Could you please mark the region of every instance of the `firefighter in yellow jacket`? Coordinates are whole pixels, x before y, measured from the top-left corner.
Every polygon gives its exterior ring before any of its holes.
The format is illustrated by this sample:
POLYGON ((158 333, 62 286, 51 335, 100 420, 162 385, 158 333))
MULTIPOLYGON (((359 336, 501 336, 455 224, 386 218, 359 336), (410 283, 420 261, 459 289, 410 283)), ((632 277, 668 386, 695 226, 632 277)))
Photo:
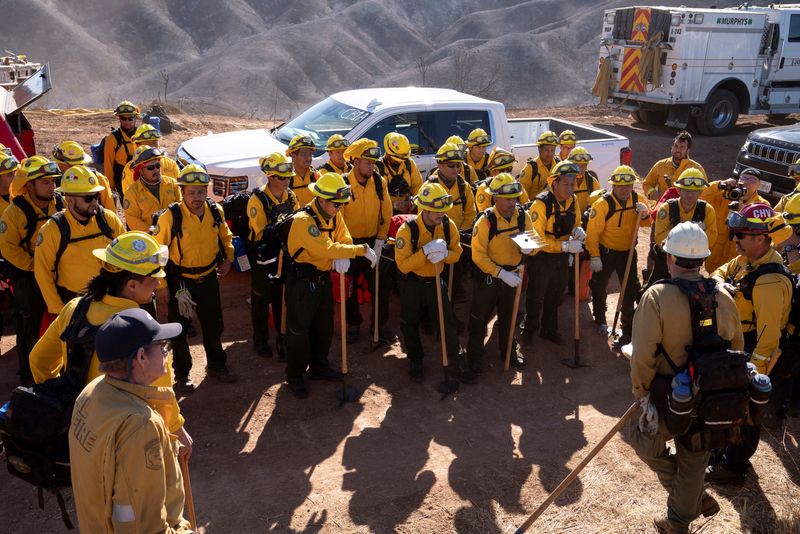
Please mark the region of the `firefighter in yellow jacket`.
POLYGON ((576 146, 578 140, 574 130, 566 129, 559 134, 559 143, 558 147, 559 153, 557 157, 561 161, 568 159, 574 162, 569 156, 571 152, 576 146))
POLYGON ((568 278, 569 256, 582 252, 585 233, 580 226, 581 216, 577 198, 574 194, 575 179, 579 171, 578 166, 567 159, 553 167, 549 188, 536 196, 532 203, 529 211, 534 229, 543 238, 547 246, 528 259, 529 281, 526 296, 526 313, 522 339, 529 343, 535 331, 539 330, 539 337, 558 344, 564 344, 562 336, 558 333, 557 312, 568 278))
MULTIPOLYGON (((53 148, 52 155, 53 160, 58 166, 60 171, 64 173, 71 167, 78 165, 88 166, 92 161, 91 156, 85 152, 81 145, 74 141, 64 141, 53 148)), ((100 198, 99 203, 106 209, 116 213, 116 205, 114 200, 111 186, 106 176, 98 172, 94 172, 99 182, 104 188, 100 193, 100 198)))
POLYGON ((163 174, 163 153, 157 148, 142 146, 137 149, 130 164, 137 179, 132 184, 125 192, 123 203, 126 222, 129 229, 134 230, 147 231, 153 223, 152 219, 154 214, 166 208, 171 204, 182 200, 180 187, 174 179, 163 174))
POLYGON ((0 217, 11 202, 10 191, 10 186, 16 175, 19 166, 19 162, 13 155, 0 152, 0 217))
POLYGON ((297 134, 292 138, 286 151, 286 155, 291 158, 294 169, 294 175, 290 181, 290 188, 296 196, 301 207, 306 205, 313 200, 314 196, 308 187, 312 183, 318 179, 319 175, 311 166, 313 157, 313 153, 317 148, 313 140, 310 136, 297 134))
MULTIPOLYGON (((705 201, 713 208, 716 215, 716 226, 718 230, 724 230, 728 215, 731 211, 729 205, 733 202, 734 211, 741 209, 751 204, 769 204, 769 202, 758 194, 761 173, 757 169, 747 168, 740 172, 739 178, 711 182, 707 188, 702 192, 700 198, 705 201)), ((737 254, 734 242, 723 234, 718 234, 718 238, 711 248, 711 254, 706 261, 705 268, 710 273, 729 261, 737 254)))
MULTIPOLYGON (((771 360, 777 357, 782 332, 787 323, 791 305, 794 282, 779 253, 773 249, 772 235, 780 233, 784 224, 782 218, 776 215, 769 204, 748 204, 739 211, 734 211, 729 214, 726 224, 732 233, 738 255, 711 274, 730 293, 736 303, 744 337, 744 351, 750 354, 750 362, 755 365, 759 373, 766 374, 771 360)), ((760 426, 743 425, 741 429, 741 443, 727 446, 719 462, 709 467, 705 480, 714 483, 744 483, 750 468, 750 459, 758 447, 760 434, 760 426)))
POLYGON ((140 114, 140 109, 129 101, 122 101, 113 111, 119 122, 119 127, 113 130, 104 140, 103 155, 103 174, 112 182, 112 186, 119 194, 123 194, 122 181, 124 167, 132 157, 136 147, 131 139, 136 130, 136 122, 140 114))
POLYGON ((446 143, 439 148, 436 155, 437 168, 429 178, 427 182, 439 183, 451 195, 453 202, 447 213, 448 218, 455 223, 460 232, 471 231, 477 213, 475 207, 474 194, 468 183, 459 173, 459 169, 464 162, 465 153, 455 145, 446 143))
POLYGON ((587 149, 583 147, 575 147, 569 153, 569 160, 578 165, 580 172, 576 178, 575 191, 578 201, 579 206, 584 210, 590 207, 589 200, 590 195, 601 188, 599 182, 597 174, 595 172, 588 169, 588 165, 593 159, 591 155, 587 149))
POLYGON ((265 185, 254 191, 249 200, 247 206, 250 233, 249 240, 254 259, 251 276, 251 320, 253 331, 253 340, 257 355, 264 357, 272 357, 272 351, 269 341, 268 315, 271 306, 274 325, 277 331, 276 348, 280 361, 286 362, 286 349, 285 340, 279 329, 284 312, 282 303, 284 286, 279 276, 280 246, 275 226, 300 208, 297 198, 289 188, 289 180, 293 175, 292 164, 283 153, 276 152, 260 158, 260 166, 267 178, 265 185))
POLYGON ((489 154, 486 149, 492 144, 492 139, 483 128, 477 128, 471 131, 466 141, 467 150, 465 162, 474 172, 476 177, 476 181, 480 181, 484 180, 489 176, 487 165, 489 158, 489 154))
MULTIPOLYGON (((477 174, 472 167, 466 164, 464 160, 459 167, 459 173, 474 190, 478 181, 479 181, 477 174)), ((457 135, 452 135, 446 139, 445 144, 452 144, 456 146, 458 150, 462 151, 465 155, 464 159, 466 160, 467 147, 466 143, 462 138, 457 135)), ((430 171, 429 177, 438 171, 435 168, 430 171)))
MULTIPOLYGON (((197 164, 190 164, 182 169, 178 182, 182 189, 182 201, 178 204, 172 204, 159 218, 153 230, 156 240, 169 248, 170 260, 167 269, 167 281, 169 289, 168 320, 179 322, 186 327, 191 323, 192 313, 196 313, 201 326, 208 376, 223 382, 236 382, 237 376, 231 372, 227 363, 227 356, 222 347, 221 338, 224 328, 218 278, 226 275, 230 270, 233 258, 232 233, 225 222, 223 209, 208 197, 209 174, 197 164)), ((176 381, 176 391, 191 391, 194 387, 189 377, 192 361, 185 329, 174 341, 174 366, 176 381)))
POLYGON ((780 198, 776 205, 773 207, 777 214, 783 212, 787 202, 796 196, 800 193, 800 157, 793 164, 789 166, 788 172, 790 178, 794 179, 795 186, 793 190, 780 198))
MULTIPOLYGON (((516 160, 513 154, 504 149, 496 146, 490 153, 487 168, 489 178, 483 180, 477 188, 475 194, 476 208, 478 213, 482 212, 493 205, 493 196, 490 191, 491 178, 503 173, 510 173, 516 160)), ((527 204, 530 200, 523 187, 517 201, 521 205, 527 204)))
MULTIPOLYGON (((471 371, 480 375, 483 368, 484 340, 488 324, 496 307, 497 310, 497 324, 500 357, 504 359, 512 321, 516 324, 516 317, 512 317, 515 288, 523 282, 517 270, 532 249, 522 249, 510 239, 515 235, 533 229, 531 217, 518 202, 523 190, 521 185, 510 173, 500 173, 491 180, 489 190, 493 197, 494 206, 482 212, 476 221, 471 240, 472 259, 482 274, 474 277, 469 324, 468 360, 471 371)), ((524 359, 517 346, 516 341, 512 339, 511 365, 519 370, 525 367, 524 359)))
MULTIPOLYGON (((160 171, 162 176, 171 178, 175 181, 179 175, 180 169, 176 161, 169 157, 163 149, 160 149, 160 144, 161 134, 156 128, 149 124, 142 124, 137 129, 131 139, 135 147, 135 152, 142 148, 152 148, 159 149, 161 153, 160 160, 160 171)), ((124 194, 135 181, 134 172, 135 165, 133 161, 136 153, 126 165, 123 171, 122 191, 124 194)))
POLYGON ((681 131, 674 138, 671 150, 671 156, 656 162, 646 176, 643 182, 643 189, 648 199, 653 200, 659 199, 662 195, 687 168, 697 168, 705 177, 706 174, 702 166, 688 157, 692 143, 692 137, 689 132, 681 131))
POLYGON ((405 135, 390 131, 383 139, 385 153, 376 163, 376 169, 383 177, 386 182, 392 203, 393 213, 412 213, 414 208, 412 197, 417 194, 422 184, 422 179, 418 167, 411 157, 411 149, 409 141, 405 135))
POLYGON ((333 134, 328 139, 326 143, 326 151, 329 157, 329 161, 320 167, 319 172, 324 173, 331 172, 343 175, 347 174, 350 170, 352 166, 344 157, 344 152, 350 144, 348 140, 339 134, 333 134))
POLYGON ((286 370, 288 386, 292 394, 299 398, 307 398, 308 390, 304 377, 308 369, 310 379, 339 380, 342 374, 329 366, 328 357, 333 331, 334 310, 330 270, 338 272, 341 284, 344 274, 349 270, 351 259, 364 256, 373 267, 379 261, 373 249, 366 244, 354 245, 340 209, 352 198, 351 188, 339 174, 326 173, 307 187, 315 198, 293 216, 288 235, 287 248, 289 259, 285 264, 287 343, 288 360, 286 370))
MULTIPOLYGON (((651 222, 649 209, 642 198, 632 189, 638 180, 634 170, 628 166, 618 166, 608 180, 612 187, 612 191, 605 194, 591 206, 586 235, 586 247, 590 256, 590 265, 593 273, 590 284, 592 295, 594 322, 599 325, 606 325, 606 313, 607 285, 612 274, 616 273, 620 286, 625 276, 625 271, 633 235, 642 226, 649 226, 651 222)), ((634 304, 641 289, 636 267, 637 256, 634 250, 621 312, 622 336, 619 341, 620 346, 630 342, 634 304)))
POLYGON ((35 239, 39 230, 49 217, 61 209, 62 200, 59 195, 57 204, 54 193, 55 179, 61 175, 56 164, 40 156, 23 159, 16 180, 21 183, 19 196, 15 197, 0 219, 0 253, 11 268, 11 279, 15 297, 12 309, 16 335, 16 349, 19 363, 18 372, 22 383, 27 384, 33 380, 29 364, 29 354, 37 340, 43 315, 46 308, 40 289, 34 278, 34 261, 35 239))
POLYGON ((103 187, 92 170, 83 166, 73 166, 63 176, 61 185, 55 191, 64 195, 66 207, 64 211, 53 216, 42 227, 38 233, 34 258, 34 273, 50 314, 55 315, 60 313, 65 303, 72 299, 86 287, 87 282, 100 272, 100 265, 91 252, 96 248, 105 247, 111 240, 124 232, 124 227, 116 214, 98 205, 99 193, 103 187))
POLYGON ((530 198, 533 198, 547 188, 548 182, 552 169, 557 162, 555 158, 556 147, 559 142, 558 138, 554 132, 550 131, 545 131, 538 137, 537 146, 539 155, 534 159, 528 160, 518 178, 520 182, 530 198))
MULTIPOLYGON (((343 217, 354 244, 365 244, 370 247, 378 258, 382 255, 392 215, 392 204, 386 181, 375 169, 375 163, 380 156, 380 151, 375 141, 363 138, 351 144, 345 155, 353 164, 351 171, 343 177, 351 189, 353 199, 342 208, 343 217)), ((366 281, 371 295, 375 295, 375 276, 372 263, 365 258, 355 258, 351 262, 348 274, 353 282, 352 290, 347 298, 346 314, 347 318, 347 342, 354 343, 358 340, 362 321, 355 284, 362 274, 366 281)), ((388 300, 390 288, 390 276, 382 276, 380 281, 381 285, 378 292, 379 301, 372 300, 373 310, 370 316, 374 322, 374 307, 378 306, 378 318, 379 338, 389 343, 393 338, 386 328, 388 317, 388 300)))
POLYGON ((444 333, 449 364, 456 369, 461 369, 460 378, 464 383, 475 383, 475 376, 463 360, 459 344, 456 319, 444 284, 437 289, 435 281, 436 272, 442 269, 442 263, 452 265, 458 262, 462 252, 457 225, 446 215, 451 208, 452 197, 440 183, 430 181, 423 185, 414 201, 420 213, 407 221, 398 229, 395 254, 398 269, 400 273, 401 319, 400 326, 406 353, 410 363, 410 376, 413 381, 420 382, 424 379, 423 357, 424 353, 419 330, 423 311, 428 318, 438 317, 438 309, 436 291, 440 291, 443 307, 444 333))
POLYGON ((69 434, 69 442, 72 483, 79 525, 82 532, 160 532, 174 534, 188 534, 194 531, 183 515, 185 497, 181 470, 176 455, 176 449, 166 425, 174 394, 169 388, 158 388, 149 386, 158 377, 166 373, 169 340, 182 330, 179 324, 160 325, 144 310, 132 309, 119 312, 101 326, 96 335, 96 347, 104 375, 91 382, 77 398, 69 434))

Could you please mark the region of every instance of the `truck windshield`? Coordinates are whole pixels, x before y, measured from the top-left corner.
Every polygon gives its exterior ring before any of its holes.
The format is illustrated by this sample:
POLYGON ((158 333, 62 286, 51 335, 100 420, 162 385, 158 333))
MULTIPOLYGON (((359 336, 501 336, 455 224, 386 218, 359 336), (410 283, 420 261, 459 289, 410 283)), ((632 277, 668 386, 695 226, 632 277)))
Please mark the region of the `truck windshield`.
POLYGON ((327 98, 313 106, 280 128, 276 133, 276 137, 287 145, 295 135, 310 135, 314 140, 320 154, 323 151, 329 137, 335 134, 345 135, 372 113, 371 112, 352 107, 337 101, 331 98, 327 98))

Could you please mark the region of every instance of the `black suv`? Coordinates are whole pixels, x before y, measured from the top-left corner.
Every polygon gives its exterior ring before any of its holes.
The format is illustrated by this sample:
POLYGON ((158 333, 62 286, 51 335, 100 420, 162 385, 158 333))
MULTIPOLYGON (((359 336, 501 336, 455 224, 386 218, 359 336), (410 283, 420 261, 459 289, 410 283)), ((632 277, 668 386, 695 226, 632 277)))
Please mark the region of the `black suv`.
POLYGON ((748 136, 737 157, 734 173, 737 177, 739 172, 748 166, 760 170, 762 174, 759 193, 774 204, 780 197, 792 191, 795 187, 795 182, 789 175, 789 166, 794 164, 800 157, 800 124, 790 126, 766 128, 753 131, 748 136))

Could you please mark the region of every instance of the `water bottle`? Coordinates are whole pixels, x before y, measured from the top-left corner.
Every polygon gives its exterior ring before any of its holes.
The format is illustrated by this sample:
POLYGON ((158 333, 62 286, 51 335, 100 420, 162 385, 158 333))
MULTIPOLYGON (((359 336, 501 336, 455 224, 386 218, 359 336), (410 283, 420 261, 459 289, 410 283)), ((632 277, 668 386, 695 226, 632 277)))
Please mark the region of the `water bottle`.
POLYGON ((748 376, 752 379, 758 372, 757 367, 751 362, 747 362, 746 366, 747 368, 747 372, 748 376))
POLYGON ((757 372, 751 379, 749 390, 750 397, 749 408, 750 419, 753 425, 759 425, 766 411, 772 387, 770 378, 766 375, 757 372))
POLYGON ((691 388, 692 382, 690 374, 688 369, 684 369, 684 370, 674 376, 671 385, 672 389, 674 389, 680 385, 683 385, 691 388))
POLYGON ((232 242, 234 249, 234 265, 237 271, 242 272, 250 271, 251 267, 248 257, 244 241, 240 236, 234 236, 232 242))
POLYGON ((673 389, 668 402, 669 406, 665 423, 669 432, 673 435, 681 435, 687 432, 691 423, 691 416, 694 405, 694 401, 690 386, 679 382, 673 389))

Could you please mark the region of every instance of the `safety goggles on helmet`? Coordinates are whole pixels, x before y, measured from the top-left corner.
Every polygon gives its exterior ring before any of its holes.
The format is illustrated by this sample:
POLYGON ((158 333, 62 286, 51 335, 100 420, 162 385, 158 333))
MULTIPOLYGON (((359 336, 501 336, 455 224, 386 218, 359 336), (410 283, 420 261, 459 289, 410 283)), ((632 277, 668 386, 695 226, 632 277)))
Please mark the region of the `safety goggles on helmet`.
POLYGON ((588 153, 572 153, 568 156, 570 160, 576 163, 588 163, 592 161, 592 156, 588 153))
POLYGON ((123 116, 136 115, 139 113, 139 109, 135 106, 131 104, 127 103, 123 103, 118 106, 114 111, 114 115, 123 116))
POLYGON ((559 140, 556 135, 552 134, 552 135, 543 136, 538 139, 537 145, 559 145, 559 140))
POLYGON ((442 153, 436 155, 437 161, 464 161, 466 155, 464 150, 448 150, 442 153))
POLYGON ((291 143, 289 149, 292 151, 298 150, 304 148, 308 148, 315 149, 316 146, 313 140, 310 136, 303 136, 298 138, 291 143))
POLYGON ((731 211, 726 220, 726 225, 733 231, 741 233, 759 233, 763 234, 768 232, 768 222, 761 218, 748 218, 739 212, 731 211))
POLYGON ((365 149, 364 149, 360 155, 355 157, 366 159, 376 160, 380 157, 381 153, 380 149, 377 147, 370 147, 365 149))
POLYGON ((561 134, 559 139, 561 144, 573 144, 577 143, 577 136, 573 133, 565 132, 561 134))
POLYGON ((210 178, 208 174, 201 172, 188 172, 179 176, 179 185, 206 185, 210 183, 210 178))
POLYGON ((448 208, 452 206, 453 200, 453 196, 449 194, 430 200, 424 200, 418 197, 419 202, 423 205, 430 208, 438 210, 441 209, 448 208))
POLYGON ((294 168, 292 162, 286 162, 280 163, 273 165, 265 162, 263 169, 266 173, 276 173, 285 174, 293 172, 294 168))
POLYGON ((344 149, 350 146, 350 142, 346 139, 339 139, 328 143, 326 147, 326 151, 344 149))
POLYGON ((708 185, 705 179, 700 177, 686 176, 675 181, 675 185, 679 187, 681 186, 691 188, 704 188, 708 185))
POLYGON ((332 193, 322 190, 317 187, 315 187, 316 190, 322 198, 333 202, 340 203, 344 203, 349 202, 352 197, 352 190, 350 186, 346 185, 345 187, 339 188, 336 192, 332 193))
POLYGON ((54 162, 48 162, 42 165, 33 171, 28 171, 28 177, 31 179, 38 178, 46 176, 57 175, 61 174, 57 164, 54 162))
POLYGON ((123 257, 115 252, 115 246, 118 242, 118 237, 110 243, 105 252, 107 256, 118 260, 123 264, 139 265, 146 264, 153 264, 158 269, 166 266, 169 259, 169 248, 165 245, 161 245, 156 253, 152 255, 135 259, 123 257))
POLYGON ((1 144, 0 145, 0 152, 4 153, 9 156, 12 156, 13 154, 12 149, 1 144))
POLYGON ((511 183, 507 183, 502 185, 496 189, 490 188, 491 194, 496 195, 514 195, 521 194, 522 190, 522 184, 518 182, 511 183))
POLYGON ((479 135, 475 137, 468 140, 468 144, 473 145, 481 146, 483 145, 487 145, 491 144, 491 138, 487 135, 479 135))
POLYGON ((138 143, 148 141, 157 140, 161 138, 160 132, 154 128, 150 129, 147 129, 138 134, 134 135, 133 141, 138 143))
POLYGON ((788 170, 789 175, 793 177, 800 177, 800 163, 797 163, 789 165, 788 170))
POLYGON ((499 154, 494 157, 490 164, 490 169, 497 169, 505 167, 512 165, 515 161, 514 155, 509 154, 499 154))
POLYGON ((611 176, 611 180, 613 184, 620 185, 625 185, 634 184, 637 179, 636 175, 632 174, 624 173, 626 174, 615 174, 611 176))
POLYGON ((9 156, 4 158, 0 160, 0 174, 5 174, 12 171, 16 170, 19 166, 18 160, 14 157, 9 155, 9 156))
POLYGON ((562 162, 555 168, 553 174, 558 176, 569 175, 576 175, 580 173, 580 168, 575 164, 571 162, 562 162))

